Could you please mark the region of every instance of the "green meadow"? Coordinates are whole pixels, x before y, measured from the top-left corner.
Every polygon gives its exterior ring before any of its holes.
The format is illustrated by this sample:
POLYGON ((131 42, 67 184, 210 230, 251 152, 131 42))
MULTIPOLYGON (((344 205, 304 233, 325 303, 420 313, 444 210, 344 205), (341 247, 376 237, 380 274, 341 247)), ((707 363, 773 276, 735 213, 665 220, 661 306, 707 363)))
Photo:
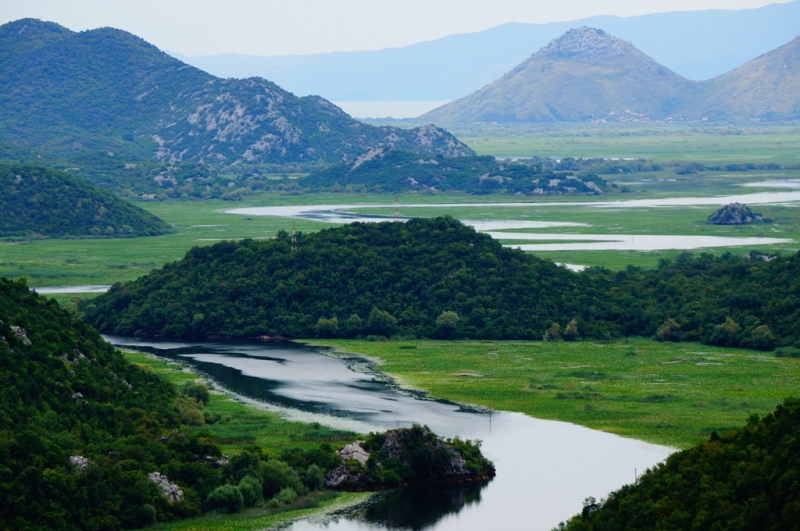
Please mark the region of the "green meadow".
POLYGON ((800 394, 800 359, 775 357, 772 353, 715 347, 689 343, 662 343, 647 339, 633 338, 616 342, 437 341, 425 340, 376 342, 335 340, 312 340, 310 344, 328 347, 338 352, 359 354, 376 360, 379 369, 394 378, 403 387, 427 391, 430 396, 483 407, 524 413, 537 418, 565 421, 641 440, 680 448, 684 448, 708 438, 712 431, 722 432, 744 424, 752 413, 764 415, 789 396, 800 394))
POLYGON ((740 162, 792 164, 800 164, 800 129, 796 126, 729 126, 630 124, 632 125, 582 124, 579 129, 572 125, 482 125, 454 129, 454 133, 479 154, 503 157, 532 157, 645 158, 660 162, 679 160, 699 162, 710 165, 740 162))

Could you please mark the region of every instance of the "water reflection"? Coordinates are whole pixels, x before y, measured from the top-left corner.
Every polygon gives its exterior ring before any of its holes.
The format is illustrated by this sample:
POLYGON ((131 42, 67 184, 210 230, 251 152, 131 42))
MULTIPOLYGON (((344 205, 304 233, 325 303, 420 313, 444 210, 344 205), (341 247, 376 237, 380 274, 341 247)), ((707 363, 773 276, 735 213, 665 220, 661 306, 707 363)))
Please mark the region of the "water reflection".
POLYGON ((378 503, 358 513, 327 522, 309 521, 294 523, 289 531, 338 531, 404 529, 476 531, 497 528, 547 531, 579 510, 584 499, 590 495, 598 499, 633 479, 635 469, 641 471, 663 460, 672 450, 561 422, 538 420, 518 413, 496 412, 490 417, 486 412, 470 410, 452 403, 429 400, 398 390, 361 362, 327 356, 311 348, 290 343, 272 344, 253 342, 213 341, 190 343, 137 340, 133 338, 107 337, 112 343, 137 348, 189 363, 235 393, 282 406, 291 417, 296 411, 313 411, 304 420, 362 432, 409 426, 414 422, 427 425, 442 436, 483 440, 483 453, 497 465, 497 475, 490 483, 466 488, 414 488, 388 494, 378 503))

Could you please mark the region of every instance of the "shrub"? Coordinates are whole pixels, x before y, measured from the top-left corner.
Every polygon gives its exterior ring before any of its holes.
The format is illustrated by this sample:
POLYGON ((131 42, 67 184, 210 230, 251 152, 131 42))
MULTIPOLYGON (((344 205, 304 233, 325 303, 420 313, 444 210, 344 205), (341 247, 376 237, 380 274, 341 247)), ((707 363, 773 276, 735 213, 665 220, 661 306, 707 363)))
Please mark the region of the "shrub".
POLYGON ((241 479, 238 487, 243 497, 245 507, 253 507, 263 500, 263 487, 260 481, 252 476, 248 475, 241 479))
POLYGON ((188 382, 183 388, 182 392, 183 396, 194 398, 196 401, 204 406, 210 402, 210 393, 208 388, 205 383, 199 382, 188 382))
POLYGON ((315 464, 311 464, 308 468, 306 472, 306 486, 311 490, 317 490, 321 489, 324 485, 324 478, 321 468, 315 464))
POLYGON ((681 327, 675 320, 670 318, 665 321, 657 330, 655 337, 658 341, 679 341, 678 331, 681 327))
POLYGON ((214 510, 227 512, 231 514, 241 511, 244 505, 244 499, 242 493, 237 486, 229 485, 224 485, 213 490, 206 499, 204 505, 206 510, 214 510))

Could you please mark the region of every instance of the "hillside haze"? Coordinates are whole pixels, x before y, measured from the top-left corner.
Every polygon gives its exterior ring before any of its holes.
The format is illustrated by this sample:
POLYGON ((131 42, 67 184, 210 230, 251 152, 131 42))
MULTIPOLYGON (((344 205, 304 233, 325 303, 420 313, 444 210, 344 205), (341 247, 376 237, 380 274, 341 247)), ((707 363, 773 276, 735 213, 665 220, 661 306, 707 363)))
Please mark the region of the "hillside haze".
POLYGON ((423 100, 450 101, 467 95, 490 83, 530 56, 533 52, 572 28, 583 26, 598 28, 628 41, 661 64, 690 80, 706 80, 725 73, 789 41, 800 33, 800 0, 752 9, 723 9, 659 13, 630 17, 600 16, 570 21, 540 24, 508 23, 479 32, 454 35, 402 47, 377 50, 272 56, 229 54, 190 57, 175 53, 177 58, 220 77, 244 78, 257 75, 265 77, 298 94, 318 94, 334 101, 368 100, 373 101, 396 101, 423 100))
POLYGON ((698 91, 693 83, 660 65, 629 43, 597 29, 583 27, 568 31, 493 83, 473 94, 427 113, 421 118, 443 122, 530 122, 581 121, 605 118, 611 114, 623 114, 630 111, 654 118, 666 118, 679 108, 685 99, 698 91))
POLYGON ((763 55, 728 73, 707 82, 704 110, 711 119, 769 119, 800 119, 800 36, 775 50, 763 55))
POLYGON ((68 153, 89 149, 138 151, 170 164, 189 160, 227 164, 258 163, 336 162, 349 159, 375 146, 386 145, 425 154, 453 156, 474 154, 470 149, 446 132, 430 125, 412 130, 369 126, 357 121, 330 102, 315 96, 299 98, 266 79, 222 80, 173 58, 141 39, 118 29, 104 28, 76 33, 53 23, 24 19, 0 26, 0 140, 27 147, 36 147, 68 153))

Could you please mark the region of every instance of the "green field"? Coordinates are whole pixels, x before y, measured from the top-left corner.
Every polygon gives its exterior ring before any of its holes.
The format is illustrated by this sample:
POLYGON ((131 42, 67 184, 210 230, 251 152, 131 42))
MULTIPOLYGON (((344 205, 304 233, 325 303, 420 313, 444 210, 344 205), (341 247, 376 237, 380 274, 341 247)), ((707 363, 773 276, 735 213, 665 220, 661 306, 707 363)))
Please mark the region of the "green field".
MULTIPOLYGON (((305 449, 318 446, 320 442, 328 442, 335 446, 342 446, 352 441, 357 434, 331 429, 320 425, 288 421, 278 414, 244 404, 223 393, 212 391, 212 399, 204 410, 229 420, 202 427, 214 434, 224 452, 229 455, 239 453, 243 448, 254 444, 260 446, 267 455, 278 456, 283 449, 295 447, 305 449)), ((338 511, 363 503, 372 494, 366 493, 343 493, 326 491, 313 493, 284 508, 274 509, 263 507, 248 509, 235 515, 223 515, 213 514, 167 524, 160 524, 147 529, 177 531, 201 530, 216 531, 250 531, 279 525, 285 522, 325 512, 338 511)), ((185 365, 165 360, 152 355, 123 350, 126 359, 135 364, 148 367, 160 376, 178 387, 201 378, 185 365)))
POLYGON ((746 127, 663 125, 614 126, 585 124, 578 128, 573 125, 520 125, 482 125, 453 129, 454 134, 481 155, 492 155, 500 157, 533 157, 645 158, 660 162, 679 160, 699 162, 710 165, 737 162, 800 164, 800 129, 796 126, 752 126, 746 127))
POLYGON ((310 344, 331 347, 337 351, 365 355, 378 361, 380 370, 392 376, 404 387, 428 391, 433 397, 500 410, 521 412, 537 418, 560 420, 655 443, 684 448, 707 438, 713 430, 720 432, 742 425, 752 413, 766 414, 790 395, 800 396, 800 359, 782 358, 763 352, 721 348, 689 343, 661 343, 646 339, 633 338, 626 341, 603 343, 590 342, 438 341, 425 340, 378 342, 331 340, 313 340, 310 344))

